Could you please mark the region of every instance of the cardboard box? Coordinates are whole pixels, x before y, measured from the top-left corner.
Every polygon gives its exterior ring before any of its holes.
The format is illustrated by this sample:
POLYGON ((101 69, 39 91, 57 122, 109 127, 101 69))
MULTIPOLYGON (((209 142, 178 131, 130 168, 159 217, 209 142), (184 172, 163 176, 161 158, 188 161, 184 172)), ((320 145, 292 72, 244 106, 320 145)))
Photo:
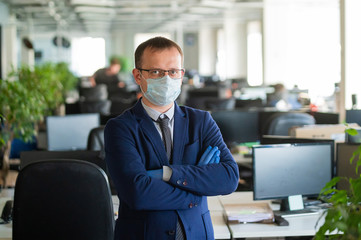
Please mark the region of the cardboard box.
POLYGON ((344 142, 345 140, 345 130, 348 128, 354 128, 356 129, 361 127, 357 124, 355 123, 351 123, 347 126, 344 124, 326 124, 306 125, 304 126, 291 129, 291 131, 290 135, 297 138, 326 139, 332 139, 336 141, 337 142, 344 142))

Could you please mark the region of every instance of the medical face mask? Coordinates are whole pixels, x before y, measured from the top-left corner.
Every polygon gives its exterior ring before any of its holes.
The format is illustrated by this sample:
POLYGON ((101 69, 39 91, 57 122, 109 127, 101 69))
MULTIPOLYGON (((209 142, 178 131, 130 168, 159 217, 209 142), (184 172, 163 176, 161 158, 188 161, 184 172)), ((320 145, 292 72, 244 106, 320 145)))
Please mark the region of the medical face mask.
POLYGON ((170 78, 167 74, 164 77, 156 79, 146 79, 147 83, 147 91, 145 92, 141 89, 144 96, 146 98, 152 103, 159 106, 164 106, 174 102, 179 95, 181 91, 181 86, 182 80, 181 78, 175 79, 170 78))

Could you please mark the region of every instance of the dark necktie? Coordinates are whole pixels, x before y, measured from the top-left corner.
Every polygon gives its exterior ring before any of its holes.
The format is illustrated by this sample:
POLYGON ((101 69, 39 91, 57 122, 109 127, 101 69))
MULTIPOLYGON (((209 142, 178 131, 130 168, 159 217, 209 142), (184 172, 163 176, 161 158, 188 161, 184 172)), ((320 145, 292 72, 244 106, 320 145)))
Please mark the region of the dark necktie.
MULTIPOLYGON (((171 165, 172 149, 172 145, 171 134, 169 126, 169 119, 165 114, 163 119, 159 117, 157 121, 160 125, 161 132, 162 134, 163 140, 165 147, 168 159, 171 165)), ((185 240, 185 234, 180 222, 181 222, 180 218, 178 217, 176 233, 176 240, 185 240)))
POLYGON ((159 122, 161 131, 162 133, 163 140, 165 147, 165 148, 169 162, 171 163, 172 148, 172 144, 171 135, 170 129, 168 123, 169 125, 169 118, 166 116, 163 117, 165 118, 158 118, 157 122, 159 122))

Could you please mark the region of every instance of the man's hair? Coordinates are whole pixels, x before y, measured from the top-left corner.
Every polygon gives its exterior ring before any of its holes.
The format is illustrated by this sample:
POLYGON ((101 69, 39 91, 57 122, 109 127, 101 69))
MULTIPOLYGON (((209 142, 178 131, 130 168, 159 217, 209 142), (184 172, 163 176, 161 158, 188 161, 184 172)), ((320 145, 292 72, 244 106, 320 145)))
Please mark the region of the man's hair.
POLYGON ((110 60, 110 65, 121 65, 120 60, 116 57, 112 57, 110 60))
POLYGON ((137 68, 141 68, 142 66, 142 58, 143 54, 146 49, 155 50, 161 50, 173 48, 173 47, 177 49, 181 56, 182 60, 182 66, 183 64, 183 52, 179 45, 173 41, 163 37, 154 37, 140 44, 137 48, 135 52, 135 67, 137 68))

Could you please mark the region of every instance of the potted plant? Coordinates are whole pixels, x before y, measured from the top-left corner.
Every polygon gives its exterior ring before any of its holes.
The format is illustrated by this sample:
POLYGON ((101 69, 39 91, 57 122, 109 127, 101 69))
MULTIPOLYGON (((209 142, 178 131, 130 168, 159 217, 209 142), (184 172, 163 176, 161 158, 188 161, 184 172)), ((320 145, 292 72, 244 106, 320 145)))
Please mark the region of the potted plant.
MULTIPOLYGON (((315 239, 344 239, 346 240, 361 239, 361 176, 358 168, 361 166, 361 146, 353 153, 350 162, 357 161, 355 170, 358 176, 357 178, 340 177, 336 177, 326 184, 326 185, 322 190, 320 194, 321 200, 330 203, 330 207, 323 213, 325 220, 324 224, 320 227, 315 236, 315 239), (349 191, 335 189, 336 184, 341 181, 347 181, 349 184, 349 191), (334 235, 325 235, 331 233, 334 235), (358 155, 358 159, 354 158, 358 155)), ((345 131, 351 135, 356 135, 357 131, 353 129, 348 129, 345 131)))
POLYGON ((77 79, 69 70, 65 63, 51 64, 53 63, 45 63, 45 64, 33 67, 26 66, 22 66, 18 69, 11 72, 8 77, 8 80, 1 80, 0 89, 0 115, 2 122, 0 126, 0 146, 3 154, 2 165, 0 175, 4 182, 9 169, 9 158, 12 140, 16 138, 26 142, 32 141, 37 134, 38 124, 43 121, 44 116, 53 114, 60 105, 64 103, 66 92, 76 87, 77 79))
POLYGON ((0 170, 0 176, 3 182, 3 185, 6 186, 6 179, 9 168, 9 159, 12 141, 15 137, 21 139, 27 142, 32 140, 33 136, 36 135, 36 129, 34 125, 43 118, 44 110, 46 106, 44 103, 44 98, 40 93, 26 87, 20 81, 16 80, 12 81, 8 80, 0 80, 0 116, 1 120, 0 131, 0 145, 3 155, 2 162, 2 166, 0 170))

